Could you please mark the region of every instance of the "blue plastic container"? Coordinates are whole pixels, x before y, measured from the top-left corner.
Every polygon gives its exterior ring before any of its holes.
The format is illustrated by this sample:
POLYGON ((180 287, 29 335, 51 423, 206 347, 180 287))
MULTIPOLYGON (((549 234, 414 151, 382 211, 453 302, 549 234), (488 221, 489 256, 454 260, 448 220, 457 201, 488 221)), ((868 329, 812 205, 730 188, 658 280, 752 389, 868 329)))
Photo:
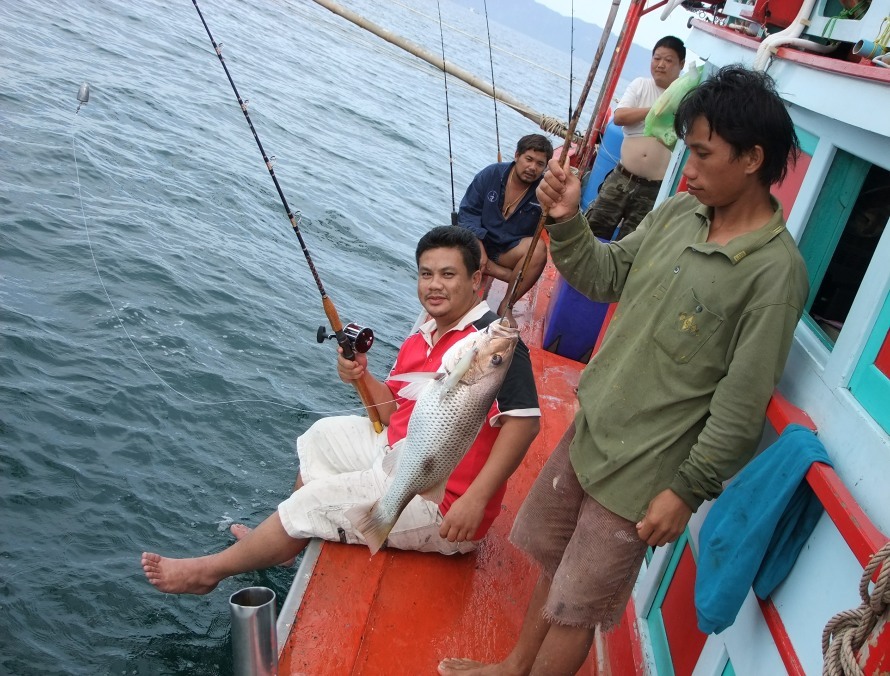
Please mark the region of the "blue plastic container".
POLYGON ((621 147, 624 137, 622 128, 610 122, 606 127, 592 168, 587 178, 581 197, 581 210, 586 211, 589 205, 597 196, 599 188, 606 176, 617 164, 620 159, 621 147))
POLYGON ((575 289, 560 276, 550 301, 545 318, 543 345, 547 350, 574 360, 586 363, 590 358, 610 304, 592 301, 575 289))

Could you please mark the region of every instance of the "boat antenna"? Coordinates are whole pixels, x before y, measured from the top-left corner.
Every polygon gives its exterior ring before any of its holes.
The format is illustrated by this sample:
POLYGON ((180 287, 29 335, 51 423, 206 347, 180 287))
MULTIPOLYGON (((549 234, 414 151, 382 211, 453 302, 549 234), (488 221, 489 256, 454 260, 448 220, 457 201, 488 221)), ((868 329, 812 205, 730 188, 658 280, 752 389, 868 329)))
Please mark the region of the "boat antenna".
POLYGON ((452 147, 451 126, 446 64, 443 25, 439 0, 437 0, 437 6, 440 32, 440 36, 442 55, 442 65, 444 80, 444 89, 446 109, 446 121, 448 141, 449 161, 451 188, 451 199, 452 203, 451 224, 455 227, 458 223, 458 214, 456 207, 454 181, 454 164, 452 147))
MULTIPOLYGON (((600 42, 574 112, 570 119, 565 142, 561 147, 559 162, 564 169, 568 159, 569 151, 578 121, 589 93, 597 70, 604 51, 606 42, 616 15, 620 0, 612 0, 612 4, 608 18, 602 34, 600 42)), ((526 276, 531 259, 541 235, 549 210, 542 206, 542 213, 523 262, 522 267, 510 286, 507 297, 509 299, 505 309, 505 314, 511 311, 517 299, 517 292, 522 279, 526 276)))
MULTIPOLYGON (((299 227, 302 216, 298 210, 296 217, 290 208, 274 171, 272 162, 267 155, 249 115, 246 100, 242 99, 222 55, 222 43, 217 43, 214 38, 196 0, 192 0, 195 8, 207 33, 237 99, 246 121, 250 128, 286 212, 292 228, 298 239, 303 253, 320 294, 324 311, 331 326, 338 344, 345 358, 354 360, 357 349, 346 332, 332 300, 326 292, 299 227)), ((361 379, 353 383, 377 433, 382 433, 383 427, 365 381, 361 379)), ((324 326, 319 329, 319 343, 324 340, 323 334, 324 326)))
POLYGON ((490 61, 492 89, 492 94, 494 106, 494 117, 496 137, 497 155, 497 162, 502 163, 502 157, 499 136, 498 116, 497 105, 497 91, 495 86, 495 82, 491 39, 489 25, 489 20, 487 6, 487 0, 483 0, 484 9, 490 61))

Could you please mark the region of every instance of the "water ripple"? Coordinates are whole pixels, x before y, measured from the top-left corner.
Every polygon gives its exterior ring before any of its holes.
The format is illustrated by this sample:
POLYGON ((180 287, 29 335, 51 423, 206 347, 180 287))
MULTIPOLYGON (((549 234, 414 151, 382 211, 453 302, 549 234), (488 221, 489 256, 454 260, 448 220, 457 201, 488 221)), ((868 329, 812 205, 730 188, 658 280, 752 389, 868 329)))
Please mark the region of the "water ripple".
MULTIPOLYGON (((204 598, 159 595, 146 583, 137 560, 145 548, 180 557, 220 551, 232 542, 227 526, 236 520, 257 524, 287 495, 298 469, 292 440, 325 412, 361 409, 355 394, 336 379, 334 346, 315 343, 316 327, 326 323, 319 294, 259 153, 190 2, 22 0, 0 4, 0 162, 0 327, 0 631, 17 639, 4 643, 0 674, 230 674, 227 596, 244 585, 270 585, 283 600, 294 571, 278 569, 237 576, 204 598), (75 116, 77 88, 88 79, 92 100, 75 116)), ((377 334, 370 368, 385 375, 416 312, 413 249, 422 231, 450 220, 451 190, 441 75, 310 3, 249 0, 202 6, 262 139, 291 208, 303 213, 301 229, 327 291, 345 320, 371 325, 377 334)), ((456 199, 476 171, 496 157, 490 100, 455 87, 451 101, 456 199)), ((439 28, 396 4, 356 0, 354 9, 437 52, 439 28)), ((545 112, 563 108, 564 92, 519 69, 499 77, 502 86, 545 112)), ((456 60, 483 75, 489 70, 483 45, 450 35, 456 60)), ((505 112, 499 122, 506 157, 518 136, 535 131, 525 119, 505 112)), ((476 35, 485 35, 483 18, 453 5, 476 35)), ((542 60, 564 58, 537 45, 542 60)))

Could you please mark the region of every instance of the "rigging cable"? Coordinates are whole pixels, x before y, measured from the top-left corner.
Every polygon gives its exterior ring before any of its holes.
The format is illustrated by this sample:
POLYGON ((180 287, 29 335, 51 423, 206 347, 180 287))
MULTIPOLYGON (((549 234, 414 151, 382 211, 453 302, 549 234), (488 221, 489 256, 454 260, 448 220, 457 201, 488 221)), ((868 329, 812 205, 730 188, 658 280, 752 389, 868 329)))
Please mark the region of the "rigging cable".
POLYGON ((448 94, 448 85, 447 72, 445 68, 445 53, 444 36, 442 24, 441 11, 439 0, 437 0, 437 5, 442 53, 442 62, 444 81, 444 89, 446 109, 446 121, 448 140, 449 163, 451 186, 451 199, 452 203, 451 224, 455 227, 458 223, 458 214, 456 208, 454 181, 454 166, 452 147, 450 112, 448 94))
MULTIPOLYGON (((344 327, 333 302, 326 292, 299 227, 300 220, 295 217, 285 197, 270 160, 265 151, 247 110, 247 102, 242 99, 227 67, 221 49, 221 45, 216 42, 200 9, 196 0, 192 0, 195 8, 213 46, 215 52, 223 68, 247 123, 253 135, 286 212, 292 228, 297 237, 311 273, 321 296, 323 308, 344 357, 348 359, 355 359, 355 354, 349 337, 344 331, 344 327)), ((381 433, 383 429, 379 414, 370 394, 367 384, 362 378, 353 383, 377 433, 381 433)))
POLYGON ((502 163, 502 157, 499 138, 498 113, 497 108, 497 96, 495 82, 491 39, 490 35, 489 22, 487 7, 487 0, 483 0, 486 24, 491 73, 492 90, 494 107, 494 117, 496 137, 497 155, 497 162, 502 163))

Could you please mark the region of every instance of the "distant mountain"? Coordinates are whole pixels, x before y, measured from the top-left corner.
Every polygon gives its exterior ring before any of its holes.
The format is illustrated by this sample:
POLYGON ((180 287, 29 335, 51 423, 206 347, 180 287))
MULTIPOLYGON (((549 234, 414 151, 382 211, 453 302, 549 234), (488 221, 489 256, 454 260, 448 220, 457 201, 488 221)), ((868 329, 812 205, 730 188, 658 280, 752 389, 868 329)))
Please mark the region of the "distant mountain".
MULTIPOLYGON (((564 16, 532 0, 487 0, 489 20, 531 36, 553 47, 569 53, 572 42, 572 30, 574 21, 574 51, 576 58, 582 61, 591 60, 596 51, 603 29, 598 25, 564 16)), ((636 77, 648 75, 651 52, 633 43, 628 55, 622 79, 628 81, 636 77)), ((457 4, 470 8, 478 13, 483 12, 483 0, 452 0, 457 4)), ((603 59, 605 65, 618 39, 614 35, 609 39, 603 59)), ((620 26, 615 25, 612 32, 620 31, 620 26)))

